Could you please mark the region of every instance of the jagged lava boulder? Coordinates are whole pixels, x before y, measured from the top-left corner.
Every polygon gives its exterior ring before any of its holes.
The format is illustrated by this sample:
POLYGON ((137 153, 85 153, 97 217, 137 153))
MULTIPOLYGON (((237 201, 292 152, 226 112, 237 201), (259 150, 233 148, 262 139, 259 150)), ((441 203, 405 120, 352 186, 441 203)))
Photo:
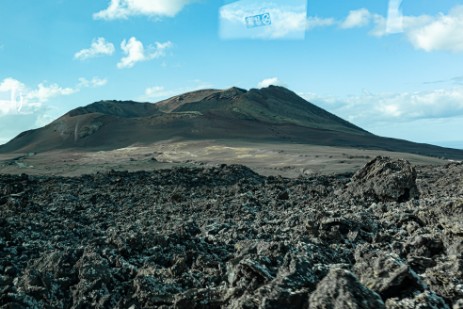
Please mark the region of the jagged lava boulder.
POLYGON ((366 201, 383 202, 405 202, 411 199, 419 197, 419 193, 416 184, 417 173, 415 169, 408 161, 400 159, 394 160, 388 157, 378 156, 367 164, 361 169, 354 174, 350 182, 346 191, 347 194, 356 198, 360 198, 366 201))

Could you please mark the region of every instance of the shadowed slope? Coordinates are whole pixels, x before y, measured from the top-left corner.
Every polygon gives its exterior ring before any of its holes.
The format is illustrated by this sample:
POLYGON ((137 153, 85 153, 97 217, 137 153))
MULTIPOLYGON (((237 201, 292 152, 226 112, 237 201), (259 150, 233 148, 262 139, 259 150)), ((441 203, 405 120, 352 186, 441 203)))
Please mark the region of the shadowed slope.
POLYGON ((267 88, 246 90, 234 87, 226 90, 206 89, 183 94, 160 102, 156 104, 127 101, 102 101, 72 110, 43 128, 23 132, 7 144, 0 146, 0 152, 17 152, 46 151, 56 149, 80 149, 91 150, 114 149, 140 144, 148 144, 166 140, 200 140, 204 139, 231 140, 253 142, 273 142, 311 144, 316 145, 378 149, 457 159, 463 159, 463 151, 393 139, 378 137, 304 100, 293 92, 282 87, 271 86, 267 88))

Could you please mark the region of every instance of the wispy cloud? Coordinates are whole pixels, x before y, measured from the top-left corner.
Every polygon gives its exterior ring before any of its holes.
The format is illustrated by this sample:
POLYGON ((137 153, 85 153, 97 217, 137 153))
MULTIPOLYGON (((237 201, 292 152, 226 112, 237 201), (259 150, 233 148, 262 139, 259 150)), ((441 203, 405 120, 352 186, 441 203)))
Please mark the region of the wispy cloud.
POLYGON ((110 20, 121 19, 126 19, 132 16, 141 16, 139 15, 158 17, 173 17, 179 13, 185 6, 194 1, 190 0, 111 0, 109 6, 105 9, 92 15, 94 19, 110 20))
POLYGON ((375 93, 365 92, 359 95, 343 97, 327 96, 322 96, 312 93, 308 93, 302 94, 306 99, 329 110, 346 119, 360 125, 369 125, 382 122, 389 123, 404 122, 425 119, 438 119, 459 117, 463 116, 463 86, 456 86, 448 88, 426 91, 395 93, 375 93))
POLYGON ((307 28, 307 17, 306 12, 296 11, 287 11, 279 9, 269 10, 273 17, 273 29, 265 29, 264 34, 271 38, 283 38, 288 36, 293 33, 304 32, 307 28))
POLYGON ((309 16, 306 21, 306 30, 309 31, 315 28, 332 26, 333 25, 337 22, 336 21, 334 18, 324 18, 316 16, 309 16))
POLYGON ((458 76, 447 79, 437 80, 424 82, 423 84, 450 84, 463 85, 463 76, 458 76))
POLYGON ((95 77, 94 77, 90 80, 87 79, 82 77, 80 78, 79 79, 78 88, 88 88, 86 87, 94 88, 101 87, 107 84, 108 80, 103 78, 95 77))
POLYGON ((40 83, 35 88, 29 88, 23 83, 11 78, 6 78, 0 85, 0 117, 10 115, 26 115, 34 113, 42 107, 44 103, 53 98, 74 94, 80 90, 78 87, 63 87, 55 83, 50 84, 46 82, 40 83))
POLYGON ((54 113, 50 113, 50 106, 46 103, 52 99, 71 95, 88 88, 102 87, 107 83, 106 79, 95 77, 90 79, 80 78, 75 86, 71 87, 66 87, 62 86, 57 83, 42 82, 35 86, 28 87, 26 84, 16 79, 9 77, 0 81, 0 144, 5 143, 20 132, 45 125, 54 120, 56 116, 54 113))
POLYGON ((56 83, 41 82, 36 87, 28 87, 22 82, 13 78, 9 77, 0 82, 0 116, 12 114, 26 114, 32 112, 50 99, 62 96, 68 96, 78 92, 85 88, 93 88, 105 86, 108 80, 97 77, 94 77, 89 80, 85 78, 79 78, 78 83, 73 87, 64 87, 56 83))
POLYGON ((91 44, 90 48, 84 49, 81 50, 75 53, 74 58, 80 60, 85 60, 90 58, 94 58, 94 57, 107 55, 108 56, 112 55, 115 51, 115 48, 113 44, 109 42, 107 42, 105 38, 101 37, 100 38, 94 39, 91 44))
POLYGON ((31 101, 35 101, 41 103, 45 102, 54 97, 71 95, 79 90, 69 87, 62 87, 56 83, 50 84, 44 83, 40 83, 36 89, 29 91, 25 97, 31 101))
POLYGON ((170 91, 166 90, 164 86, 151 86, 153 87, 146 88, 145 91, 145 96, 149 98, 157 98, 169 96, 170 91))
POLYGON ((357 28, 365 26, 369 24, 373 16, 367 9, 363 8, 362 9, 354 10, 350 11, 347 17, 346 18, 340 25, 341 28, 346 29, 357 28))
POLYGON ((167 50, 173 46, 172 42, 168 41, 163 43, 156 42, 154 46, 149 46, 147 50, 145 48, 142 42, 137 40, 135 37, 131 37, 128 41, 124 39, 121 44, 121 48, 125 55, 119 62, 116 66, 121 69, 126 68, 132 68, 136 63, 141 62, 147 61, 165 56, 167 50))
POLYGON ((417 49, 429 52, 436 51, 463 52, 463 5, 458 5, 451 9, 447 14, 441 13, 435 16, 424 15, 414 16, 403 16, 399 8, 401 1, 397 0, 391 0, 388 17, 386 17, 371 12, 364 8, 352 11, 350 11, 347 17, 339 23, 340 28, 347 29, 363 27, 373 25, 370 34, 379 37, 383 37, 395 33, 402 33, 413 46, 417 49))

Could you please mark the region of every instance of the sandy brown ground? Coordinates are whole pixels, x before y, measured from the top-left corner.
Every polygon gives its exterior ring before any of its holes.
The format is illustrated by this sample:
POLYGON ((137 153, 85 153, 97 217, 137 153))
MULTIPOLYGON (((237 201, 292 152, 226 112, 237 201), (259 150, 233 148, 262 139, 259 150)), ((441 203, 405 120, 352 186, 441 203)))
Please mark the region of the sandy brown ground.
POLYGON ((145 146, 136 146, 107 151, 100 151, 88 152, 80 150, 65 150, 32 154, 0 154, 0 173, 9 174, 18 174, 75 176, 111 170, 124 170, 131 171, 163 169, 181 165, 214 165, 223 163, 245 165, 265 176, 274 175, 280 175, 286 177, 296 177, 302 174, 308 175, 317 174, 326 175, 347 172, 354 172, 374 157, 381 155, 408 160, 415 165, 437 165, 449 163, 445 160, 410 154, 382 151, 295 144, 277 144, 206 140, 208 141, 168 141, 145 146))

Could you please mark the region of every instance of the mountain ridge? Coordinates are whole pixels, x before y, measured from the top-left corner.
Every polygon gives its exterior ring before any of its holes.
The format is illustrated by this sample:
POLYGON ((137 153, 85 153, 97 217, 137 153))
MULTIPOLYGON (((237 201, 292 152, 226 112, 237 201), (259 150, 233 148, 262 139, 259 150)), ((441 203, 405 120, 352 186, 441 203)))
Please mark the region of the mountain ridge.
POLYGON ((170 139, 185 140, 218 140, 223 139, 240 141, 293 143, 373 149, 411 153, 453 159, 463 159, 463 151, 401 140, 381 137, 375 135, 305 100, 292 91, 278 86, 271 86, 266 88, 247 90, 235 87, 223 90, 207 89, 189 92, 155 103, 141 103, 130 101, 104 100, 71 110, 51 123, 41 128, 24 132, 0 147, 0 153, 16 152, 42 152, 57 149, 82 149, 90 151, 121 148, 133 145, 145 145, 170 139))

